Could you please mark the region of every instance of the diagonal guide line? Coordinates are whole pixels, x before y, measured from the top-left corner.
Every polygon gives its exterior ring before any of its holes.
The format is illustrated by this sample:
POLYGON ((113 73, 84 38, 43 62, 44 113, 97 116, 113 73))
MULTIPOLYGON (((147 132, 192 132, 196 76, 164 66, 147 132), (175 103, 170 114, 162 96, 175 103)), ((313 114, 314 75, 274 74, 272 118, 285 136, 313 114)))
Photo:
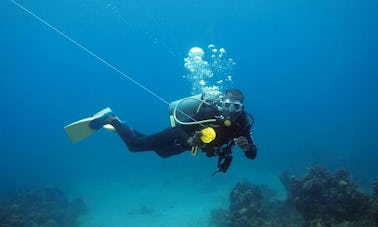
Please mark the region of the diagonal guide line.
POLYGON ((97 59, 104 64, 113 70, 117 72, 130 81, 144 90, 164 103, 168 105, 171 103, 169 102, 145 86, 126 74, 102 58, 97 55, 93 52, 64 33, 43 19, 38 16, 34 13, 16 1, 14 0, 10 0, 12 3, 33 17, 43 24, 45 25, 78 47, 86 52, 90 55, 97 59))

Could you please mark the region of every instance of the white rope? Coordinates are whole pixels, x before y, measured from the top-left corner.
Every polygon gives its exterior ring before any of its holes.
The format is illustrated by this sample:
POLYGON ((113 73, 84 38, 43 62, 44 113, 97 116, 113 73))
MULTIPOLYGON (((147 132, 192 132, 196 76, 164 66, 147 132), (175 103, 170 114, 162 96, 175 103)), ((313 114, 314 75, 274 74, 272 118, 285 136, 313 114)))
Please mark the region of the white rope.
MULTIPOLYGON (((81 49, 101 62, 127 79, 150 94, 155 97, 159 100, 168 105, 171 103, 169 102, 145 86, 126 74, 93 52, 69 36, 40 17, 22 5, 16 1, 14 0, 10 0, 12 3, 33 17, 37 20, 69 41, 81 49)), ((190 116, 182 111, 176 106, 175 110, 174 112, 178 111, 192 120, 194 121, 190 123, 188 124, 200 124, 205 123, 202 121, 198 122, 190 116)), ((175 116, 175 120, 182 124, 184 122, 180 122, 175 116)), ((215 119, 211 119, 212 122, 215 119)))
POLYGON ((124 73, 120 70, 102 58, 97 55, 93 52, 79 43, 69 36, 58 29, 25 7, 16 1, 14 0, 10 0, 11 2, 21 9, 27 13, 32 16, 40 22, 48 27, 69 41, 81 49, 101 62, 113 70, 120 74, 127 79, 144 90, 164 103, 168 105, 171 103, 169 102, 154 92, 131 77, 124 73))

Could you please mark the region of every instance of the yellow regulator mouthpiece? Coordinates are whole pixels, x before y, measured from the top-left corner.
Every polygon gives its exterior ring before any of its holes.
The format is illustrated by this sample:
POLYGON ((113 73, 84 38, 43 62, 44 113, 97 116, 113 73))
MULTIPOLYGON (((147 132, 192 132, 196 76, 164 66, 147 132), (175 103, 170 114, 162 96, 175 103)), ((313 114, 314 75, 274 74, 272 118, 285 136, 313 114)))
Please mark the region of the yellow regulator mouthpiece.
POLYGON ((202 134, 202 136, 200 138, 203 143, 209 143, 213 141, 216 137, 216 133, 214 129, 210 127, 206 127, 208 128, 205 128, 201 130, 202 134))

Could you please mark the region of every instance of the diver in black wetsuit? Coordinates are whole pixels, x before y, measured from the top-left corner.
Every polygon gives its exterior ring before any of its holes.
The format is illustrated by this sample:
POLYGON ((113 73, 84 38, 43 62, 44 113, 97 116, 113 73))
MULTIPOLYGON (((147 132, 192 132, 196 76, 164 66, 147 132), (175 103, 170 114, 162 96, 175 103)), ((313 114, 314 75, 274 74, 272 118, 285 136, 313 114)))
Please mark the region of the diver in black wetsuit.
POLYGON ((206 153, 208 157, 218 156, 218 169, 214 174, 218 172, 226 172, 232 161, 232 148, 235 144, 242 149, 246 157, 250 159, 255 159, 257 152, 256 146, 253 139, 251 128, 254 121, 253 117, 244 111, 244 97, 241 91, 234 89, 226 91, 225 95, 218 98, 206 100, 202 95, 199 105, 190 107, 195 110, 190 116, 184 113, 187 117, 185 121, 177 119, 176 109, 172 111, 175 116, 174 120, 180 124, 151 135, 145 135, 131 128, 124 124, 114 115, 108 115, 94 120, 89 124, 92 128, 97 130, 106 124, 112 125, 125 143, 131 152, 150 151, 155 151, 160 157, 165 158, 176 155, 191 149, 194 155, 199 149, 206 153), (206 130, 210 128, 210 132, 206 130))

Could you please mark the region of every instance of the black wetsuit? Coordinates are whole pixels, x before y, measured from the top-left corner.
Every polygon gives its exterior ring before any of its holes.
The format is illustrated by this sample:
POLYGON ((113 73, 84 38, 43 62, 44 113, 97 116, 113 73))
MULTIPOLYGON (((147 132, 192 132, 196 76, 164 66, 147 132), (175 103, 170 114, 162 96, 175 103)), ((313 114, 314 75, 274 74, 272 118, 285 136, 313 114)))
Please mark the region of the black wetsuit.
MULTIPOLYGON (((203 125, 178 125, 175 127, 169 128, 157 133, 150 135, 145 135, 130 128, 125 124, 121 123, 116 117, 111 122, 111 124, 125 143, 130 151, 134 152, 147 151, 155 151, 160 157, 165 158, 182 153, 192 148, 187 144, 187 140, 192 137, 195 131, 199 131, 204 128, 203 125)), ((220 157, 231 155, 231 149, 233 145, 233 139, 243 136, 247 139, 250 145, 250 149, 244 152, 247 158, 252 159, 256 157, 257 150, 251 135, 251 130, 252 124, 246 112, 242 111, 236 119, 232 121, 230 126, 226 126, 223 120, 220 119, 207 125, 212 127, 216 132, 216 136, 215 140, 200 147, 202 151, 206 152, 207 156, 211 157, 217 155, 220 157)), ((212 119, 222 116, 215 106, 203 106, 194 118, 195 120, 212 119)))
POLYGON ((160 157, 165 158, 178 154, 191 149, 191 148, 186 142, 190 136, 184 131, 182 127, 169 128, 157 133, 149 135, 145 135, 133 129, 130 129, 126 124, 122 124, 118 119, 113 119, 111 124, 116 130, 116 131, 127 146, 130 151, 132 152, 151 151, 155 151, 160 157))

